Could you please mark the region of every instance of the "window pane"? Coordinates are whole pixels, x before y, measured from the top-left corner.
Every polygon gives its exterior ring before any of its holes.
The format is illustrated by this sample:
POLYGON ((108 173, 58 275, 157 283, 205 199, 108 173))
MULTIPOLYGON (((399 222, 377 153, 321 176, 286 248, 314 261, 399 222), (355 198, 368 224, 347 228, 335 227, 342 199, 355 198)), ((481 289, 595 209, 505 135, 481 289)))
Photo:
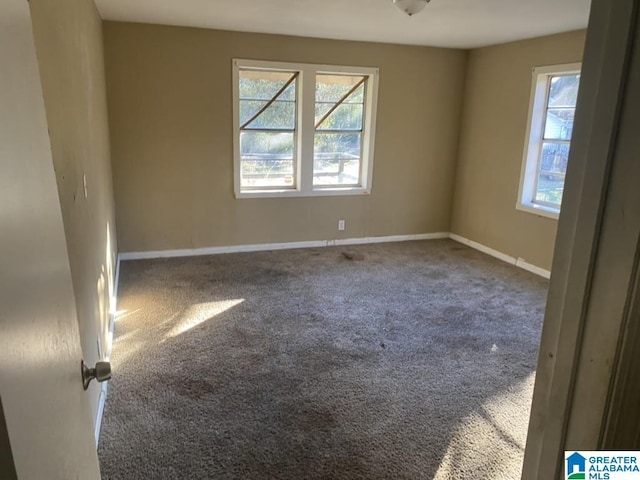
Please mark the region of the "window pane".
POLYGON ((548 107, 575 107, 576 104, 580 78, 580 74, 573 74, 571 75, 564 75, 552 76, 550 80, 548 107))
POLYGON ((314 160, 314 165, 313 186, 322 186, 341 185, 345 186, 354 185, 359 185, 360 163, 360 159, 348 160, 326 159, 315 159, 314 160))
POLYGON ((361 130, 363 122, 365 83, 360 84, 352 93, 351 90, 365 80, 364 76, 334 75, 321 74, 316 76, 316 90, 315 123, 323 122, 317 127, 324 130, 361 130), (327 112, 331 112, 328 117, 324 118, 327 112))
POLYGON ((315 107, 315 121, 316 123, 336 104, 332 103, 320 103, 316 102, 315 107))
POLYGON ((542 148, 541 159, 536 191, 535 201, 560 206, 562 199, 563 189, 569 154, 569 144, 544 142, 542 148))
POLYGON ((558 174, 566 174, 569 152, 569 144, 563 143, 555 143, 545 142, 543 143, 540 167, 540 173, 558 174))
POLYGON ((325 157, 331 155, 342 158, 360 158, 361 133, 334 133, 316 132, 314 142, 314 157, 321 155, 325 157))
POLYGON ((560 207, 561 204, 564 186, 564 176, 557 175, 539 174, 535 201, 554 205, 560 207))
MULTIPOLYGON (((316 102, 325 102, 336 103, 357 84, 363 80, 364 76, 336 75, 320 74, 316 76, 316 102)), ((364 98, 364 84, 358 87, 345 101, 355 103, 362 103, 364 98)))
MULTIPOLYGON (((262 113, 245 128, 250 129, 287 129, 294 130, 296 121, 296 107, 294 102, 275 101, 262 113)), ((240 126, 242 126, 262 108, 268 103, 264 101, 240 100, 240 126)))
MULTIPOLYGON (((281 72, 257 70, 239 70, 239 93, 240 99, 257 100, 269 100, 274 97, 281 88, 290 80, 294 73, 290 72, 281 72)), ((295 94, 296 82, 294 81, 283 93, 278 100, 295 100, 295 94)))
POLYGON ((240 77, 239 84, 240 101, 239 106, 240 111, 239 120, 239 126, 243 126, 272 101, 268 108, 244 128, 257 129, 294 129, 296 122, 295 92, 297 81, 293 81, 279 96, 278 93, 292 78, 296 74, 291 72, 280 72, 256 70, 242 70, 238 73, 240 77))
POLYGON ((548 109, 545 125, 544 138, 547 139, 560 139, 569 140, 571 139, 575 113, 575 109, 571 108, 564 108, 560 109, 548 109))
POLYGON ((243 131, 240 135, 241 161, 241 186, 246 187, 286 187, 291 188, 295 187, 294 176, 294 134, 287 132, 251 132, 243 131))
MULTIPOLYGON (((319 130, 362 130, 363 112, 363 104, 340 104, 318 127, 319 130)), ((318 112, 323 110, 327 111, 328 109, 323 108, 328 104, 316 104, 316 117, 318 121, 323 116, 318 114, 318 112)))
POLYGON ((360 167, 361 133, 341 134, 316 132, 314 142, 314 162, 313 185, 356 185, 360 183, 360 167))

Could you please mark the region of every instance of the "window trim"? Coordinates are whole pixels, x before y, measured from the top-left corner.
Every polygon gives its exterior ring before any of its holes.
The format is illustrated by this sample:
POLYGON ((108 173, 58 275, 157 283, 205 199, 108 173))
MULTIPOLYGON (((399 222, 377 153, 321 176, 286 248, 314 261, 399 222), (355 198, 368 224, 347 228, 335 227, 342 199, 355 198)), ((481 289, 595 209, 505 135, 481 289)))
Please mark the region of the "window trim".
POLYGON ((373 174, 374 152, 378 90, 379 69, 371 67, 312 64, 241 59, 232 59, 233 142, 234 178, 234 193, 236 198, 310 197, 327 196, 366 195, 371 193, 373 174), (295 141, 294 170, 296 175, 294 188, 243 190, 241 184, 240 134, 239 121, 239 71, 243 68, 248 68, 294 72, 299 72, 296 91, 297 112, 295 141), (368 77, 365 96, 361 156, 361 171, 360 186, 313 186, 313 169, 315 122, 315 74, 342 74, 363 75, 368 77))
POLYGON ((558 220, 561 208, 533 202, 537 178, 540 153, 542 147, 549 90, 549 81, 552 76, 581 73, 582 63, 573 63, 534 67, 532 71, 532 78, 524 148, 516 209, 522 211, 558 220))

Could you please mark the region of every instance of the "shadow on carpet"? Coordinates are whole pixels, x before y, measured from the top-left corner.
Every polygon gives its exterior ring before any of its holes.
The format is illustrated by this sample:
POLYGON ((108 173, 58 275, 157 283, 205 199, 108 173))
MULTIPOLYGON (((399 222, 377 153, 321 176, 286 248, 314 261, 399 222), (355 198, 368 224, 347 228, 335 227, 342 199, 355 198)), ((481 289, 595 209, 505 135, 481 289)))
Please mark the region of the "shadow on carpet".
POLYGON ((113 367, 99 447, 103 479, 491 479, 520 479, 547 281, 448 240, 122 262, 112 363, 113 367))

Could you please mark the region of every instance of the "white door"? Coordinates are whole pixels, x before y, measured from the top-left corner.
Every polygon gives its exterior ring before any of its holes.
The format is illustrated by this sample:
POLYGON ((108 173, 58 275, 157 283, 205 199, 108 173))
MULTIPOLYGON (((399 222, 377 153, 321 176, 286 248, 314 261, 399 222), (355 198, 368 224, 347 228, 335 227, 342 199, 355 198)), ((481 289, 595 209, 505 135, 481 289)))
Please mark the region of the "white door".
MULTIPOLYGON (((20 480, 59 479, 99 479, 100 475, 88 399, 82 385, 80 364, 82 355, 68 258, 48 135, 44 106, 27 0, 1 0, 0 5, 0 393, 15 470, 20 480)), ((0 472, 0 478, 6 478, 9 472, 0 472)))

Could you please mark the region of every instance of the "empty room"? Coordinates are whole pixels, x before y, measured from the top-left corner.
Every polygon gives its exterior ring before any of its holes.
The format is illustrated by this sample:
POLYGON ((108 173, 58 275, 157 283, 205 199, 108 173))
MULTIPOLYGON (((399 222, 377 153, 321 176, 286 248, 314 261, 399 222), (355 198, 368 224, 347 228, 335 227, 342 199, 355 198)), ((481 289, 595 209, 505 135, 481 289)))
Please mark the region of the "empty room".
POLYGON ((637 2, 465 0, 242 1, 8 0, 2 10, 2 108, 4 271, 0 396, 1 478, 417 479, 562 479, 566 451, 633 448, 638 438, 623 413, 634 412, 636 332, 639 211, 632 127, 638 101, 637 2))

